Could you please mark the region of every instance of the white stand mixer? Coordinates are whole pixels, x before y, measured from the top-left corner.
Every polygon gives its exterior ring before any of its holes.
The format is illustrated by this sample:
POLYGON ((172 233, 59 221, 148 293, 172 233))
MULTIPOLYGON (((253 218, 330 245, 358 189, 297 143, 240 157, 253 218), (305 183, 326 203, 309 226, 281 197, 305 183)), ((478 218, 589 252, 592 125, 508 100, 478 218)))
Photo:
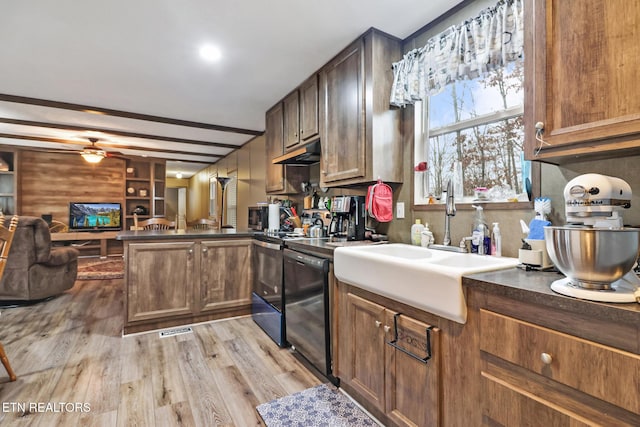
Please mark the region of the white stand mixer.
POLYGON ((551 289, 559 294, 587 300, 616 303, 625 303, 640 302, 640 280, 633 270, 638 253, 638 237, 640 233, 638 229, 624 228, 620 211, 631 206, 631 189, 628 183, 618 178, 597 174, 584 174, 573 179, 565 186, 564 193, 567 223, 572 225, 565 227, 545 227, 545 238, 549 254, 557 268, 567 277, 554 281, 551 285, 551 289), (604 237, 612 239, 620 238, 626 244, 608 251, 602 248, 610 245, 602 244, 604 237), (608 256, 612 259, 611 265, 604 266, 606 272, 598 271, 603 260, 609 261, 608 256), (606 274, 616 279, 608 282, 601 280, 606 274), (615 263, 617 257, 621 259, 620 266, 615 263))

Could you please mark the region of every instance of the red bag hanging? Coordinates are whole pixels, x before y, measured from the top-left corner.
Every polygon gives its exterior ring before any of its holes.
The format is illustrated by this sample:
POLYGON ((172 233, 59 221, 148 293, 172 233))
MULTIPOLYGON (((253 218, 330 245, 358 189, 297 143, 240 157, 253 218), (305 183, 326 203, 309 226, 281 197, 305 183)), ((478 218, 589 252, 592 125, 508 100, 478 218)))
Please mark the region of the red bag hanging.
POLYGON ((393 218, 393 195, 391 187, 380 180, 377 183, 368 187, 366 199, 366 209, 369 215, 370 216, 380 222, 390 222, 393 218))

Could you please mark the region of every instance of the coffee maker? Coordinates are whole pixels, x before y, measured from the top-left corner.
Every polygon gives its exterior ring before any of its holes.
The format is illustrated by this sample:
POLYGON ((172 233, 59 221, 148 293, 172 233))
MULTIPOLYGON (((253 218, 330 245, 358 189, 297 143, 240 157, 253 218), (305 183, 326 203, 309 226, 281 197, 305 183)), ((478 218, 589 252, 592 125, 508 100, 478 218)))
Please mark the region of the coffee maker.
POLYGON ((365 236, 365 224, 366 220, 365 205, 365 196, 333 196, 331 206, 331 222, 329 226, 329 236, 335 239, 346 240, 364 240, 365 236))

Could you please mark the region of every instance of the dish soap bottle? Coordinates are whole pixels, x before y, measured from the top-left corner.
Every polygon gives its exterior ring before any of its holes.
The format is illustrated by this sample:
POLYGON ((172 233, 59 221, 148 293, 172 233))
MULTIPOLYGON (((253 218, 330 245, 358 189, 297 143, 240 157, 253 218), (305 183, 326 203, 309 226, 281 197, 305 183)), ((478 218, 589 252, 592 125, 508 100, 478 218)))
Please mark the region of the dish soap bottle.
POLYGON ((491 254, 498 257, 502 256, 501 253, 501 233, 499 228, 499 224, 497 222, 493 223, 493 227, 491 239, 491 254))
POLYGON ((424 229, 421 233, 421 246, 426 247, 427 247, 431 244, 434 243, 434 238, 433 234, 430 230, 428 224, 429 223, 425 223, 424 229))
POLYGON ((476 205, 472 205, 476 210, 476 212, 472 229, 471 253, 476 253, 482 255, 490 254, 490 239, 488 227, 485 221, 482 206, 476 205))
POLYGON ((418 245, 418 247, 421 243, 421 234, 424 229, 424 224, 423 226, 420 219, 416 219, 414 224, 411 227, 411 243, 414 245, 418 245))

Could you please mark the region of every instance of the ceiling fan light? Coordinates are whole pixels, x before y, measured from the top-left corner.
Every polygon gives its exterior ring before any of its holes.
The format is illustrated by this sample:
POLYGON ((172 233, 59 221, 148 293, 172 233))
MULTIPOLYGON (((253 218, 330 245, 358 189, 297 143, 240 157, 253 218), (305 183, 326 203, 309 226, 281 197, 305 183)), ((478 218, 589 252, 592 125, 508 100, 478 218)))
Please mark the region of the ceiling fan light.
POLYGON ((105 157, 103 153, 104 152, 94 151, 86 151, 80 154, 88 163, 96 164, 98 163, 105 157))

